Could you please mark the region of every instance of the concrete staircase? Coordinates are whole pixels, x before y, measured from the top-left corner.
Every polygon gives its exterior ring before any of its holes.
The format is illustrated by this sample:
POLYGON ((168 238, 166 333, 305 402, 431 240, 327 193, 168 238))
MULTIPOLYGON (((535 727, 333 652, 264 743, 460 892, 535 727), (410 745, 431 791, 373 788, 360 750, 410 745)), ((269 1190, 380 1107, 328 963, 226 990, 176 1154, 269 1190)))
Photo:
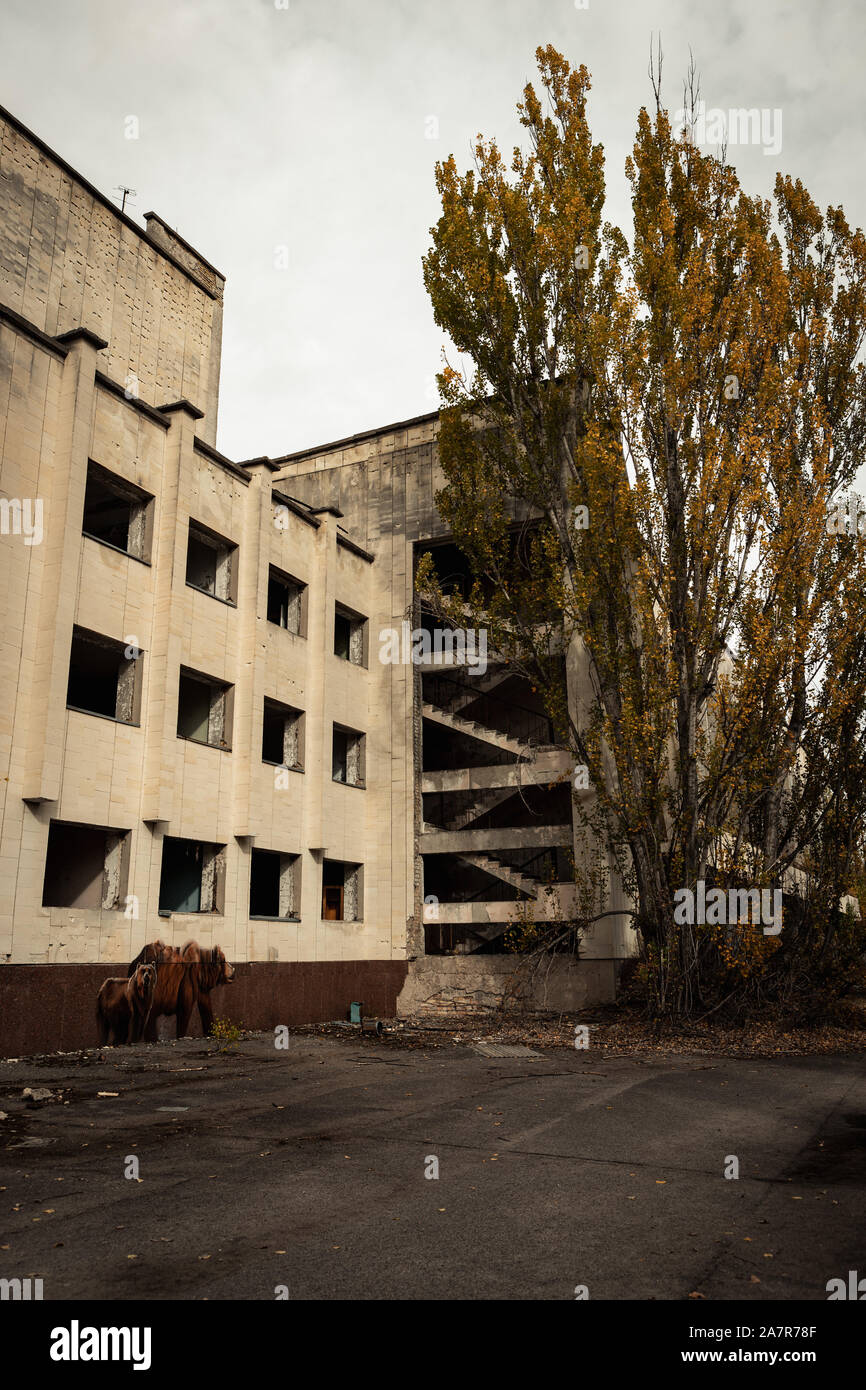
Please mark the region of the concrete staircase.
POLYGON ((472 703, 479 698, 490 693, 510 678, 513 673, 510 667, 504 666, 495 670, 490 670, 482 677, 468 676, 466 688, 455 688, 453 697, 449 697, 444 707, 449 712, 456 713, 472 703))
POLYGON ((474 800, 446 822, 443 828, 453 831, 471 827, 474 822, 490 812, 500 804, 514 795, 517 789, 512 786, 489 793, 486 798, 482 797, 474 800))
POLYGON ((533 753, 532 746, 508 735, 473 721, 465 719, 458 715, 434 705, 424 702, 422 706, 422 716, 432 722, 496 748, 500 750, 514 754, 522 759, 531 760, 533 753))
POLYGON ((469 864, 506 883, 531 897, 536 899, 543 886, 542 881, 515 868, 489 855, 470 853, 461 853, 457 857, 464 862, 469 864))

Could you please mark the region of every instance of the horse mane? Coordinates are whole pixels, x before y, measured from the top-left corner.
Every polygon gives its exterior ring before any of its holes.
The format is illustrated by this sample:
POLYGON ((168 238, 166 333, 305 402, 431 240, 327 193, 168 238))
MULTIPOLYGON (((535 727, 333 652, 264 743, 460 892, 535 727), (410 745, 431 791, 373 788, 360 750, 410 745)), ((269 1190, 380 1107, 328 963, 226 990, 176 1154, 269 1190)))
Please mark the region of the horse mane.
POLYGON ((199 948, 199 977, 202 985, 208 990, 216 987, 220 982, 224 967, 225 955, 219 946, 212 948, 199 948))
POLYGON ((128 977, 133 976, 140 965, 147 964, 156 965, 178 959, 176 949, 169 946, 158 939, 145 945, 131 963, 128 969, 128 977))

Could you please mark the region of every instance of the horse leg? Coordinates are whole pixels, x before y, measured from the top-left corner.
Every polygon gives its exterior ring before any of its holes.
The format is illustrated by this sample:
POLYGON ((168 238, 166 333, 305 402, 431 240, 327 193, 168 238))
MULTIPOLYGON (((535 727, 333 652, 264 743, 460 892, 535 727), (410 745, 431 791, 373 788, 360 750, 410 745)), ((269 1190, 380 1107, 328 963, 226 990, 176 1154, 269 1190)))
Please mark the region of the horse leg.
POLYGON ((178 1039, 186 1035, 194 1004, 194 997, 188 981, 184 979, 178 993, 176 1013, 176 1035, 178 1039))
POLYGON ((198 1003, 199 1014, 202 1024, 203 1036, 207 1037, 211 1035, 214 1019, 213 1009, 210 1002, 209 994, 204 993, 199 996, 198 1003))

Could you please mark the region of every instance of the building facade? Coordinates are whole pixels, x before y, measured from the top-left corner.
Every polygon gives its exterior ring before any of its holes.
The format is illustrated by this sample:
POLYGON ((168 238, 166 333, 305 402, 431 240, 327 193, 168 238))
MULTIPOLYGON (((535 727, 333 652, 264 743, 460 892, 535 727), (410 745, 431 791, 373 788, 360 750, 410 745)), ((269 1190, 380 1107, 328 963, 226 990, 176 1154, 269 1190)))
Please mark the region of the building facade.
MULTIPOLYGON (((219 944, 239 968, 216 1008, 253 1028, 345 1017, 351 1000, 380 1015, 498 1002, 511 988, 515 959, 502 945, 514 915, 568 910, 568 856, 576 847, 568 754, 556 746, 539 705, 492 653, 483 673, 461 654, 408 660, 405 637, 426 621, 413 586, 417 555, 430 547, 443 573, 461 563, 437 516, 436 414, 300 454, 234 462, 215 448, 224 278, 154 213, 139 228, 10 115, 0 109, 0 513, 4 612, 0 656, 0 1053, 92 1044, 94 995, 105 974, 120 974, 146 940, 219 944)), ((539 1003, 561 1008, 612 995, 619 963, 632 949, 627 917, 615 915, 587 940, 581 961, 560 963, 539 1003)), ((609 901, 626 908, 614 875, 609 901)), ((580 698, 579 659, 570 677, 580 698)))

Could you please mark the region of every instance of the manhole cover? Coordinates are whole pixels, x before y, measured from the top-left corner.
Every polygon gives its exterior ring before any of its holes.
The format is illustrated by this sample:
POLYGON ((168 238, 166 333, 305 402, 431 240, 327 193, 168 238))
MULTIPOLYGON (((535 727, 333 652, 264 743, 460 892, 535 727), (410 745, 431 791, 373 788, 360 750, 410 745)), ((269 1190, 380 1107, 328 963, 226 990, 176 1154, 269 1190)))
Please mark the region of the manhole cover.
POLYGON ((499 1044, 482 1042, 475 1044, 475 1051, 484 1057, 527 1058, 541 1058, 540 1054, 523 1045, 499 1044))

